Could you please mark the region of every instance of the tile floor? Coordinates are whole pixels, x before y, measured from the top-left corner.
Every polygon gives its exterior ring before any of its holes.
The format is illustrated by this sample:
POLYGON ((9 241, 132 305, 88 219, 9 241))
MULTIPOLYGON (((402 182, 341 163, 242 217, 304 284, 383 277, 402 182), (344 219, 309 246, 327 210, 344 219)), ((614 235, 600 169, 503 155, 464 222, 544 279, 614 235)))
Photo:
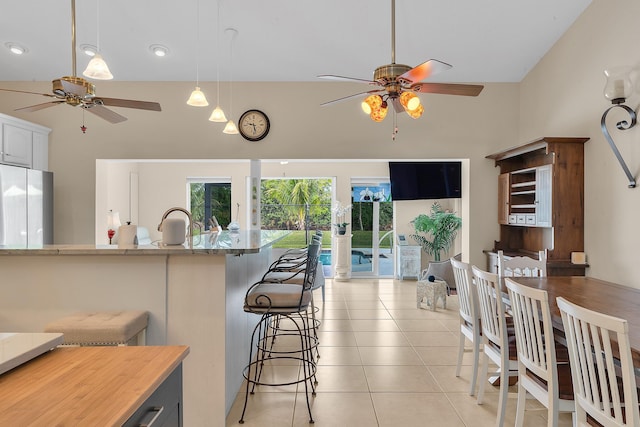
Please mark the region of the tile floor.
MULTIPOLYGON (((497 388, 487 385, 484 405, 477 405, 476 398, 468 395, 471 366, 471 352, 465 353, 461 377, 455 377, 459 328, 457 296, 448 297, 446 310, 433 311, 416 308, 416 281, 353 279, 347 282, 326 281, 326 302, 321 301, 320 290, 315 296, 319 309, 317 316, 322 322, 319 330, 320 348, 317 376, 319 382, 316 396, 311 398, 312 411, 316 426, 368 426, 444 426, 494 426, 498 402, 497 388)), ((244 426, 309 426, 303 384, 279 387, 259 387, 254 395, 250 395, 244 426)), ((525 426, 547 426, 546 409, 531 399, 525 417, 525 426)), ((244 400, 244 388, 238 395, 227 419, 226 426, 238 426, 244 400)), ((505 426, 514 426, 516 406, 515 386, 513 398, 508 399, 505 426)), ((280 364, 269 368, 268 375, 284 375, 296 371, 297 367, 280 364)), ((571 414, 561 414, 560 426, 571 426, 571 414)), ((287 345, 286 340, 279 340, 278 345, 287 345)))

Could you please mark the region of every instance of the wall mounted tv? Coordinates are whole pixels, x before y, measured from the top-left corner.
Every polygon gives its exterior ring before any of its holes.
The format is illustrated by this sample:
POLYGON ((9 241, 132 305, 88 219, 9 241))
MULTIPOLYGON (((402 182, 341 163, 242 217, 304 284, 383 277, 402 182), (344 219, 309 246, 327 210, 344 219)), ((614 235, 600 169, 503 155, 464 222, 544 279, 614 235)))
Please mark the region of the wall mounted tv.
POLYGON ((391 196, 394 201, 432 199, 461 198, 461 162, 448 161, 446 162, 389 162, 389 168, 391 188, 391 196))

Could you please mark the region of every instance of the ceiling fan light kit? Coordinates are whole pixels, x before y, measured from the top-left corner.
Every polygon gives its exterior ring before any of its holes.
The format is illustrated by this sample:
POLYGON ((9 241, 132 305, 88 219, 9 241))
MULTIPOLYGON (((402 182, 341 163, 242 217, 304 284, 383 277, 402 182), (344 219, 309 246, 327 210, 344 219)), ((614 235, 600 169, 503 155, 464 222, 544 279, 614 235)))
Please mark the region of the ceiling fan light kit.
MULTIPOLYGON (((395 63, 395 0, 391 0, 391 63, 375 68, 373 80, 369 80, 335 75, 319 75, 318 77, 331 80, 367 83, 378 88, 326 102, 320 105, 324 106, 366 95, 361 105, 362 110, 375 122, 381 122, 387 114, 387 103, 392 103, 395 113, 406 113, 412 118, 417 119, 424 113, 424 107, 416 93, 432 93, 467 96, 477 96, 483 89, 483 85, 421 82, 425 79, 435 74, 453 68, 450 64, 433 59, 427 61, 415 67, 395 63)), ((394 140, 397 129, 394 115, 394 140)))
POLYGON ((388 105, 386 101, 383 101, 381 105, 370 113, 370 117, 373 121, 378 122, 379 122, 383 121, 387 114, 388 110, 388 105))
POLYGON ((383 101, 381 95, 370 95, 364 99, 361 105, 362 110, 366 114, 371 114, 375 110, 381 107, 383 101))
POLYGON ((405 91, 401 93, 400 98, 400 103, 404 108, 406 112, 413 112, 417 110, 421 105, 419 97, 412 92, 405 91))

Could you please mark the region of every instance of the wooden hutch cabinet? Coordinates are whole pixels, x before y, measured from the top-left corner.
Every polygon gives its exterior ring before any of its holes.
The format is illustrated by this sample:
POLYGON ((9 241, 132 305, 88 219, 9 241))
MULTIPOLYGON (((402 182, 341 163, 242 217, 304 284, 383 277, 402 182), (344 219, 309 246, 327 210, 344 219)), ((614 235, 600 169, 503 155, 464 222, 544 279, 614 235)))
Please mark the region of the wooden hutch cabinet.
MULTIPOLYGON (((540 139, 487 156, 501 169, 498 179, 498 222, 500 226, 500 240, 495 242, 493 255, 499 250, 503 250, 506 255, 524 255, 536 257, 539 250, 547 249, 547 274, 556 276, 585 275, 585 265, 571 263, 571 252, 584 252, 584 143, 590 138, 545 137, 540 139)), ((493 253, 489 252, 490 260, 493 253)))

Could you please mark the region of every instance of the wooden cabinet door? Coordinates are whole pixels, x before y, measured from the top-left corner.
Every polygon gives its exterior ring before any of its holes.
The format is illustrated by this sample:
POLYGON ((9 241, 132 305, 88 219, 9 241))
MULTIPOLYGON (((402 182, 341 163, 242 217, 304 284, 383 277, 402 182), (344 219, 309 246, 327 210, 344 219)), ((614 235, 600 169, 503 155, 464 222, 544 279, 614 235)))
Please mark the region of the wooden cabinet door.
POLYGON ((510 173, 504 173, 499 175, 498 186, 498 224, 509 224, 509 215, 510 211, 509 207, 510 185, 510 173))
POLYGON ((537 168, 536 173, 536 198, 535 202, 536 206, 536 225, 540 227, 552 227, 552 165, 546 165, 537 168))

